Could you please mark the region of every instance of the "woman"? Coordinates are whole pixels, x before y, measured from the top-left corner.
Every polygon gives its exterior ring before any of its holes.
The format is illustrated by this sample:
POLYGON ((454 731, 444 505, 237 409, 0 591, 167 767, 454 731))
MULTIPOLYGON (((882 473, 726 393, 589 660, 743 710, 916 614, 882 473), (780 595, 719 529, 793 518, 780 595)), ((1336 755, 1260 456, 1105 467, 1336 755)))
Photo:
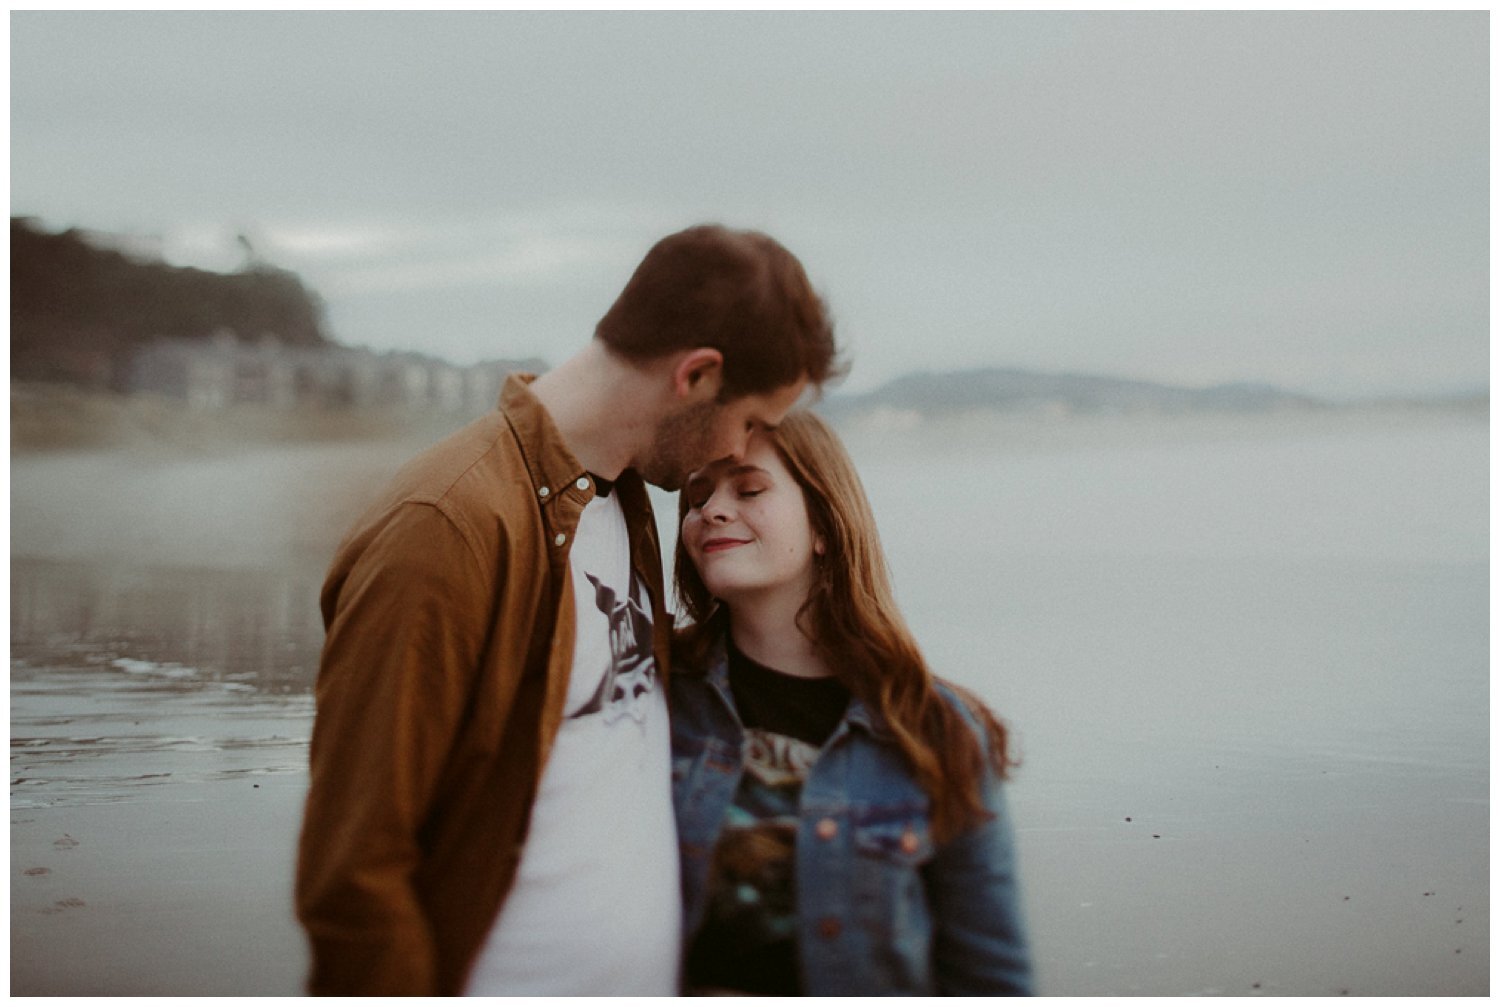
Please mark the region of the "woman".
POLYGON ((774 432, 756 435, 742 460, 715 463, 693 474, 681 495, 675 571, 680 602, 693 623, 679 634, 671 684, 674 798, 678 816, 685 917, 685 982, 688 992, 829 995, 1030 993, 1030 976, 1021 927, 1010 832, 999 789, 1007 766, 1005 729, 975 698, 932 676, 894 604, 871 511, 851 462, 837 437, 814 414, 791 413, 774 432))

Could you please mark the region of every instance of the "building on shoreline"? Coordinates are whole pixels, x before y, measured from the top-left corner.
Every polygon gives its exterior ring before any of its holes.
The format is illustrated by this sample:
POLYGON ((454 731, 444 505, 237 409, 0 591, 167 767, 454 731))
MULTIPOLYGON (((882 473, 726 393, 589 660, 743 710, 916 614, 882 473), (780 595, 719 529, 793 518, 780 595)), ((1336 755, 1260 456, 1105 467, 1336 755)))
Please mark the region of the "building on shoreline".
POLYGON ((494 360, 463 367, 410 351, 381 353, 346 346, 290 347, 269 336, 252 343, 223 330, 206 339, 164 338, 151 342, 133 355, 126 370, 124 390, 130 394, 153 394, 185 402, 193 408, 216 409, 242 403, 256 403, 279 408, 320 407, 327 409, 389 407, 449 413, 478 414, 495 407, 505 376, 513 371, 540 371, 547 368, 541 360, 494 360))

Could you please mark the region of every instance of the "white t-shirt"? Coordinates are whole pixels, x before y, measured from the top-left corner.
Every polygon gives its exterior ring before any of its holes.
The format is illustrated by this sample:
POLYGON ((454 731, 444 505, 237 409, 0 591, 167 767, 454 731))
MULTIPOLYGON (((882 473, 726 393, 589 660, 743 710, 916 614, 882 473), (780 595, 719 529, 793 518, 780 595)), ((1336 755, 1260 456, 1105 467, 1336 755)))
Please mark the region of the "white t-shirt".
POLYGON ((680 955, 680 900, 678 856, 670 786, 670 738, 665 697, 654 658, 650 597, 629 563, 628 534, 617 494, 595 497, 583 511, 570 555, 577 615, 574 662, 561 726, 542 776, 516 880, 470 974, 466 995, 676 995, 680 955))

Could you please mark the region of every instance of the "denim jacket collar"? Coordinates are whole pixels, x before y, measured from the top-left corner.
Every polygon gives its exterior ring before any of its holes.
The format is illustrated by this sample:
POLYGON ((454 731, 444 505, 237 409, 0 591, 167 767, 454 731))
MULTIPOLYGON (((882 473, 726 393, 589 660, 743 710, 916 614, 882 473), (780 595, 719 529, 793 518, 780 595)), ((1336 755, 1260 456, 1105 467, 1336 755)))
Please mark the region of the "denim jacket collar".
MULTIPOLYGON (((884 740, 894 740, 894 736, 880 712, 870 709, 858 696, 851 696, 849 705, 840 724, 835 730, 830 740, 847 730, 845 725, 862 728, 874 737, 884 740)), ((728 664, 727 636, 721 636, 714 644, 709 656, 705 677, 709 684, 721 697, 738 718, 729 679, 728 664)))

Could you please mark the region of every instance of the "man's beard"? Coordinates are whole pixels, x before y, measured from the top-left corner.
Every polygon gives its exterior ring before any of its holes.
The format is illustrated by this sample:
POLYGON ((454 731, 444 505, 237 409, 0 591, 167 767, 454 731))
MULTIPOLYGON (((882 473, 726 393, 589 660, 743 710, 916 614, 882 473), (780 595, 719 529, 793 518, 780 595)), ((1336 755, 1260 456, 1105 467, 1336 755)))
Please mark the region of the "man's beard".
POLYGON ((634 466, 645 481, 670 493, 680 489, 690 474, 715 459, 707 458, 722 405, 716 401, 686 407, 664 419, 657 429, 648 453, 634 466))

